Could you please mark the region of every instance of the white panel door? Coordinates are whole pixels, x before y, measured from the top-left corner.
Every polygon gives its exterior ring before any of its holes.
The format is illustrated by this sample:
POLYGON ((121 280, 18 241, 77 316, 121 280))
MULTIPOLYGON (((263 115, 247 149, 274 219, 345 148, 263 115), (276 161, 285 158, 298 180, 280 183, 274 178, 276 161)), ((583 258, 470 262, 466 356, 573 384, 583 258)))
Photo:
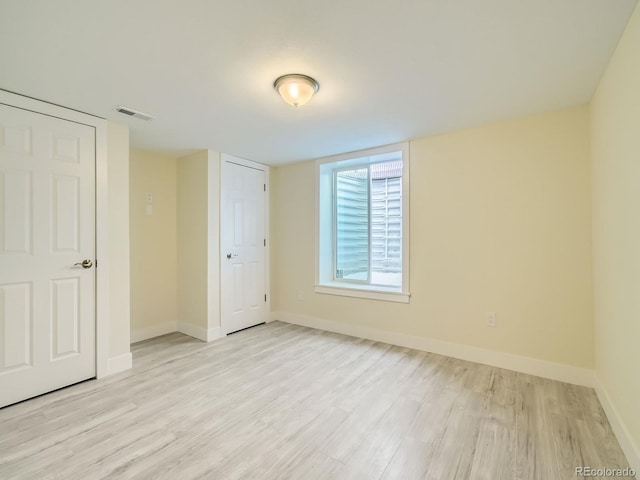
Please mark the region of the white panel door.
POLYGON ((69 385, 95 376, 95 272, 93 268, 95 245, 95 128, 9 106, 0 103, 0 407, 69 385))
POLYGON ((221 316, 222 332, 226 334, 262 323, 266 321, 265 256, 265 171, 252 168, 223 160, 222 169, 221 237, 221 316))

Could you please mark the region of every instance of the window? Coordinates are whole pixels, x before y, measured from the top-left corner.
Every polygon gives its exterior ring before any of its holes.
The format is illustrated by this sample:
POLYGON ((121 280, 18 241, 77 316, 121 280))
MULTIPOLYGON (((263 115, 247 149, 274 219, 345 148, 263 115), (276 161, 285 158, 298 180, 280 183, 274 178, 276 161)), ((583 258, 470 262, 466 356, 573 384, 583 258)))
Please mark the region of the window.
POLYGON ((406 144, 399 144, 318 160, 318 256, 316 292, 403 302, 408 302, 408 149, 406 144))

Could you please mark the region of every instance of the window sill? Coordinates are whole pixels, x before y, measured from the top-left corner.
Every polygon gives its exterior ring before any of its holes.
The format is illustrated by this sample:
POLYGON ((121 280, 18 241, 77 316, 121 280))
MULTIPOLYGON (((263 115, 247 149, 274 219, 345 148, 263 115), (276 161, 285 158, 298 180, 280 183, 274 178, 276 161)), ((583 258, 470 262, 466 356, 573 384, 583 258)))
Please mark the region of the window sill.
POLYGON ((366 299, 402 303, 409 303, 410 295, 409 293, 400 292, 377 289, 354 288, 350 286, 338 285, 316 285, 314 288, 315 293, 333 295, 353 297, 366 299))

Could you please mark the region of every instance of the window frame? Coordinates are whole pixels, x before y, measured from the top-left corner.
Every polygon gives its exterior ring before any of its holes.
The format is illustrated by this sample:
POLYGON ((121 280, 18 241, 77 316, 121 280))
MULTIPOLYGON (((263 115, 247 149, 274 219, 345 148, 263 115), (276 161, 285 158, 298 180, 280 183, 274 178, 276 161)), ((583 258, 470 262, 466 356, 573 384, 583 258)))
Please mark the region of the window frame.
MULTIPOLYGON (((409 142, 404 142, 322 158, 316 160, 316 191, 315 280, 314 291, 318 293, 387 301, 405 303, 409 303, 410 294, 409 285, 409 235, 410 231, 409 178, 409 142), (402 276, 401 288, 373 285, 349 279, 336 280, 336 229, 335 172, 356 167, 367 166, 370 172, 371 165, 391 160, 391 155, 401 152, 402 164, 402 194, 401 198, 402 224, 401 234, 402 276)), ((369 185, 368 203, 371 209, 371 189, 369 185)), ((369 241, 371 245, 371 226, 370 222, 369 227, 369 241)))

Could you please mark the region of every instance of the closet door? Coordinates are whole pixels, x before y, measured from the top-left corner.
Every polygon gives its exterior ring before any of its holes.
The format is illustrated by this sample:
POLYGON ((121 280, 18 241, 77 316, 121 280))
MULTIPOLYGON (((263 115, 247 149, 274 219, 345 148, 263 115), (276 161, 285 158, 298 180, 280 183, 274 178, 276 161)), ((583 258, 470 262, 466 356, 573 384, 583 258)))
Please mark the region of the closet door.
POLYGON ((222 334, 226 334, 265 322, 267 317, 265 278, 265 253, 266 249, 265 226, 265 171, 224 160, 222 164, 221 247, 222 254, 221 265, 221 315, 222 334))
POLYGON ((85 125, 7 105, 0 104, 0 407, 69 385, 95 376, 95 128, 85 125))

